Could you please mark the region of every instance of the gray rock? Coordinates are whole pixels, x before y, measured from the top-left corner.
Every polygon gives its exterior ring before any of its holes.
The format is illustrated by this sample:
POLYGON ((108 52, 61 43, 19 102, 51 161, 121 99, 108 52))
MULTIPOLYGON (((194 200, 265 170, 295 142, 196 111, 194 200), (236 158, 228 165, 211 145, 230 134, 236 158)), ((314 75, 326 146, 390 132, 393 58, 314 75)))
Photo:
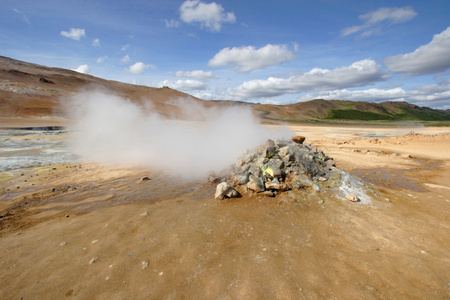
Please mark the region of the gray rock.
POLYGON ((252 177, 250 180, 250 182, 248 182, 247 187, 249 189, 256 192, 262 192, 265 190, 265 186, 263 181, 262 178, 258 177, 252 177))
POLYGON ((215 198, 218 199, 222 200, 225 198, 231 198, 238 197, 239 193, 232 188, 231 188, 227 182, 223 182, 219 184, 218 184, 216 188, 215 198))

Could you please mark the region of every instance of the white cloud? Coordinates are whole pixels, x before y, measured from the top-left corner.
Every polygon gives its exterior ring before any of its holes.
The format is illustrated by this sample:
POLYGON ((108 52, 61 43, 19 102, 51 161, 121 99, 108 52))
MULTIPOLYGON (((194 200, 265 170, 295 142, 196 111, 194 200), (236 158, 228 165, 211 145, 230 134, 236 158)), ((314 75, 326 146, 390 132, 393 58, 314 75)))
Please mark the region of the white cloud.
POLYGON ((121 60, 121 62, 126 63, 130 61, 130 59, 129 55, 125 55, 121 60))
POLYGON ((381 89, 349 90, 345 89, 306 94, 297 98, 297 102, 303 102, 315 99, 336 100, 364 101, 369 102, 400 101, 404 101, 421 106, 431 107, 439 109, 450 109, 450 78, 448 80, 435 84, 417 87, 407 91, 401 88, 387 89, 381 89))
POLYGON ((173 28, 171 27, 178 28, 180 26, 180 22, 177 20, 173 20, 175 19, 167 20, 166 18, 165 23, 166 27, 169 28, 173 28))
POLYGON ((208 62, 208 66, 215 67, 230 65, 235 67, 237 72, 245 72, 281 63, 290 60, 297 58, 291 51, 289 51, 285 45, 276 45, 268 44, 265 46, 256 50, 253 46, 226 48, 221 50, 208 62))
POLYGON ((75 40, 79 41, 82 37, 86 37, 85 31, 84 29, 76 28, 71 28, 69 32, 67 31, 61 31, 60 34, 65 37, 75 40))
POLYGON ((95 61, 98 63, 103 63, 107 58, 108 60, 108 56, 106 55, 101 57, 100 57, 95 61))
POLYGON ((127 44, 123 46, 122 45, 121 51, 126 51, 130 46, 131 45, 127 44))
POLYGON ((181 71, 177 71, 175 74, 176 77, 184 77, 200 79, 210 79, 219 78, 210 71, 196 70, 193 71, 187 71, 185 72, 181 71))
POLYGON ((221 5, 214 2, 210 3, 205 3, 198 0, 188 0, 181 4, 179 9, 180 13, 180 18, 183 22, 188 23, 199 23, 201 27, 203 27, 216 32, 220 31, 223 23, 236 23, 236 18, 233 12, 224 12, 224 9, 221 5))
POLYGON ((155 69, 157 68, 153 65, 149 64, 145 64, 142 62, 137 62, 129 67, 129 72, 135 74, 143 74, 144 70, 147 69, 155 69))
POLYGON ((90 74, 90 69, 88 65, 86 64, 78 66, 75 70, 74 68, 73 71, 74 71, 85 74, 90 74))
POLYGON ((19 10, 15 8, 15 9, 12 10, 21 16, 23 21, 29 26, 31 27, 31 23, 27 15, 26 15, 22 12, 19 10))
POLYGON ((208 87, 207 86, 206 84, 200 81, 196 80, 181 80, 173 81, 165 80, 158 83, 159 88, 160 87, 167 86, 174 89, 179 90, 184 90, 188 91, 197 90, 204 90, 208 87))
POLYGON ((303 95, 297 98, 298 101, 301 102, 307 101, 315 99, 336 100, 364 101, 369 102, 396 101, 405 101, 407 96, 405 91, 401 88, 387 89, 378 89, 374 88, 372 89, 360 90, 356 90, 352 91, 346 89, 329 91, 325 91, 313 94, 309 94, 303 95))
POLYGON ((387 7, 379 8, 378 10, 367 13, 359 16, 359 19, 363 21, 363 24, 359 25, 352 26, 345 28, 341 31, 341 36, 346 36, 358 32, 362 31, 361 37, 362 36, 366 37, 371 35, 385 26, 393 24, 406 22, 410 20, 418 14, 411 6, 401 7, 402 8, 393 7, 391 8, 387 7))
POLYGON ((450 27, 439 34, 435 34, 431 42, 418 48, 414 52, 388 57, 383 61, 391 71, 398 73, 408 73, 416 75, 427 74, 432 74, 437 72, 444 71, 450 67, 450 27))
POLYGON ((92 41, 92 45, 95 47, 99 47, 100 45, 100 40, 97 38, 92 41))
POLYGON ((263 98, 310 91, 316 91, 334 89, 340 89, 354 87, 363 86, 387 79, 388 75, 373 60, 365 59, 354 63, 349 66, 344 66, 331 70, 318 68, 314 68, 306 73, 285 78, 270 77, 265 80, 253 80, 245 82, 239 86, 228 90, 229 95, 235 99, 240 99, 263 98))

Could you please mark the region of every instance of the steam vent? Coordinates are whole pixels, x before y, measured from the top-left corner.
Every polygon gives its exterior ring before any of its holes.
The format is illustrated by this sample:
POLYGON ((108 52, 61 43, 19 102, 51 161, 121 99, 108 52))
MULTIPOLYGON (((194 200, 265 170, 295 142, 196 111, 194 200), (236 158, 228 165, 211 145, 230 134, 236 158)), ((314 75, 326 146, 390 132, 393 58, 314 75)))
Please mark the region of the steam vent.
POLYGON ((280 140, 274 141, 269 139, 265 144, 251 151, 248 150, 240 156, 236 163, 232 165, 226 178, 210 178, 211 181, 215 179, 223 181, 217 186, 215 198, 221 199, 238 197, 243 193, 261 194, 270 197, 275 197, 283 192, 302 194, 306 196, 319 193, 330 193, 344 200, 365 203, 370 203, 370 194, 374 195, 373 191, 357 178, 336 167, 334 160, 316 148, 303 144, 305 137, 297 136, 289 140, 280 140))

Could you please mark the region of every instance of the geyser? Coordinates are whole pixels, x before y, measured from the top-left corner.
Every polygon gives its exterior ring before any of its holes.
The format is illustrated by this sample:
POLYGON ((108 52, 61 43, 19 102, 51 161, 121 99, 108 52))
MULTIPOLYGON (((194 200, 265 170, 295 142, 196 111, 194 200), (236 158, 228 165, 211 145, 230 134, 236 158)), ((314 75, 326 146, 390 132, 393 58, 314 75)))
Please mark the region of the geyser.
POLYGON ((293 134, 286 128, 270 129, 261 125, 249 109, 238 107, 216 108, 208 109, 189 99, 176 99, 170 102, 180 107, 186 115, 192 116, 188 121, 177 121, 171 120, 151 110, 151 105, 141 106, 126 99, 100 91, 89 91, 80 93, 72 98, 65 108, 72 121, 69 146, 71 150, 85 160, 114 165, 151 168, 167 172, 173 175, 180 175, 186 179, 200 179, 210 171, 218 172, 231 164, 247 149, 253 148, 270 138, 288 138, 293 134), (204 121, 198 122, 199 116, 203 117, 204 121))

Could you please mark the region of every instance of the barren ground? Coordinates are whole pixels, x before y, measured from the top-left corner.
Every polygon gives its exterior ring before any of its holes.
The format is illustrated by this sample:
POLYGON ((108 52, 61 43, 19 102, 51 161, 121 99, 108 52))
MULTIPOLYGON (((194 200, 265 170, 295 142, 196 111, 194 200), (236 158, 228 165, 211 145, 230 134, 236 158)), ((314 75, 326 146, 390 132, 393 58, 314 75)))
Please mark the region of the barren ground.
POLYGON ((94 299, 177 299, 181 298, 228 299, 245 298, 308 299, 330 298, 339 299, 448 299, 450 295, 450 224, 449 220, 450 196, 450 128, 360 128, 352 127, 294 126, 293 130, 307 137, 306 142, 319 147, 336 161, 337 166, 366 180, 380 196, 369 205, 350 202, 319 192, 302 199, 294 193, 268 198, 256 195, 226 201, 214 200, 215 185, 208 183, 185 183, 157 171, 107 168, 91 163, 59 165, 0 172, 0 299, 60 299, 65 298, 94 299), (366 138, 382 134, 394 136, 366 138), (140 181, 146 175, 150 180, 140 181))

